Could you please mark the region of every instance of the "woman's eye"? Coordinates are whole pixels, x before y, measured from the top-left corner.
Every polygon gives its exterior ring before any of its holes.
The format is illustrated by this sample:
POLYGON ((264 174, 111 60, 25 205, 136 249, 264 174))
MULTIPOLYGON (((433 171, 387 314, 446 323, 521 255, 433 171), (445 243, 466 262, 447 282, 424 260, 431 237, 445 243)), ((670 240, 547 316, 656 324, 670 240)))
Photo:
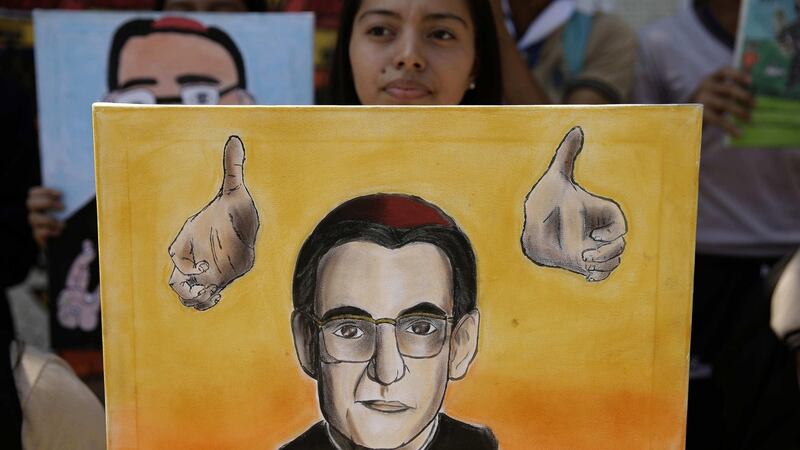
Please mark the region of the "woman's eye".
POLYGON ((437 329, 433 324, 428 321, 422 320, 418 320, 407 327, 406 331, 418 335, 429 335, 435 332, 437 329))
POLYGON ((336 329, 333 334, 339 337, 346 339, 356 339, 362 336, 365 333, 360 328, 354 325, 343 325, 336 329))
POLYGON ((438 40, 451 40, 455 39, 455 35, 452 33, 446 30, 436 30, 431 33, 431 37, 438 40))
POLYGON ((391 32, 387 27, 381 26, 372 26, 374 27, 370 27, 367 31, 367 34, 372 36, 379 37, 385 37, 390 36, 391 32))

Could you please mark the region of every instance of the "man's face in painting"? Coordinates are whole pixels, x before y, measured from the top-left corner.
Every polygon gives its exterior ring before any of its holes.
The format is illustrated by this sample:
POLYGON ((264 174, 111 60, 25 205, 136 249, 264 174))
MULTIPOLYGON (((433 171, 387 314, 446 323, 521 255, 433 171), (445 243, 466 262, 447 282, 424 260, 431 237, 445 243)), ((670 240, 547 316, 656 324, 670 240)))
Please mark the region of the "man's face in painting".
POLYGON ((321 322, 319 343, 320 371, 317 378, 320 402, 325 419, 337 431, 356 444, 369 448, 396 448, 428 433, 443 401, 449 377, 450 337, 453 330, 453 287, 452 272, 448 258, 437 246, 427 243, 412 243, 393 250, 371 242, 355 241, 333 248, 319 263, 314 314, 321 322))
POLYGON ((237 68, 234 60, 225 47, 212 40, 200 35, 171 32, 155 32, 148 35, 132 37, 125 43, 120 52, 117 76, 119 88, 109 95, 109 101, 122 103, 211 104, 249 104, 253 101, 246 91, 237 87, 239 83, 237 68))

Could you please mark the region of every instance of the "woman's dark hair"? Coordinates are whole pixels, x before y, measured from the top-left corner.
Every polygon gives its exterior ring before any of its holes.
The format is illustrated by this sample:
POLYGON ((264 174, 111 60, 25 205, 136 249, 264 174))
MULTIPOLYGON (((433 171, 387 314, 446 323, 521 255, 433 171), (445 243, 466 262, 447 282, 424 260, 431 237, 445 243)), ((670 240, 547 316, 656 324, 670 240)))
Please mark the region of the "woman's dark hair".
MULTIPOLYGON (((494 18, 489 0, 463 0, 467 2, 475 29, 475 89, 467 90, 461 102, 464 105, 497 105, 502 103, 502 78, 499 46, 494 18)), ((338 105, 357 105, 361 104, 356 92, 350 59, 349 49, 355 18, 361 4, 361 0, 344 0, 341 14, 336 47, 333 58, 328 89, 327 103, 338 105)))
POLYGON ((375 194, 350 200, 336 208, 322 220, 301 247, 295 266, 293 285, 293 304, 296 311, 312 313, 316 296, 317 271, 321 260, 331 249, 349 242, 368 241, 390 249, 399 248, 411 243, 421 242, 436 245, 446 256, 451 266, 453 282, 453 315, 456 321, 476 308, 477 281, 475 256, 469 239, 457 226, 454 221, 437 207, 417 197, 395 194, 375 194), (407 220, 423 224, 419 226, 411 225, 392 226, 407 220))

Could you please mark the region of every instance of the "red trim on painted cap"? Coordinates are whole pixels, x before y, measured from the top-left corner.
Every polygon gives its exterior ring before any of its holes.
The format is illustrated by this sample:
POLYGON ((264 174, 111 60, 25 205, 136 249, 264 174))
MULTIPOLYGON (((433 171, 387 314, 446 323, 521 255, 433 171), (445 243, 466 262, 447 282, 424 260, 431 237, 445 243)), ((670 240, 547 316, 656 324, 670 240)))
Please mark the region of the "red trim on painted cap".
POLYGON ((454 221, 436 206, 418 197, 400 194, 374 194, 349 200, 332 211, 323 221, 332 224, 350 220, 371 222, 390 227, 407 229, 433 225, 451 228, 456 228, 454 221))
POLYGON ((180 17, 165 17, 153 22, 152 27, 154 29, 173 29, 200 32, 206 32, 207 28, 201 23, 191 19, 180 17))

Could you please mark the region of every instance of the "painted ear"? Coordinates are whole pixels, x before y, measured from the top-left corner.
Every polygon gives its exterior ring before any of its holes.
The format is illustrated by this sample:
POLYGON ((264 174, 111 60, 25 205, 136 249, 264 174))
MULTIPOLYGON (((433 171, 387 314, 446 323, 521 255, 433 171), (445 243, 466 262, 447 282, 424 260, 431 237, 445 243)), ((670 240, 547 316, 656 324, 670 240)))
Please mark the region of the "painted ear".
POLYGON ((476 308, 461 318, 454 328, 450 341, 449 379, 454 380, 458 380, 463 378, 466 374, 468 369, 475 357, 477 352, 480 319, 478 310, 476 308))
POLYGON ((300 364, 306 374, 315 379, 317 378, 318 359, 317 327, 308 316, 299 311, 293 311, 291 319, 291 323, 295 349, 300 364))

